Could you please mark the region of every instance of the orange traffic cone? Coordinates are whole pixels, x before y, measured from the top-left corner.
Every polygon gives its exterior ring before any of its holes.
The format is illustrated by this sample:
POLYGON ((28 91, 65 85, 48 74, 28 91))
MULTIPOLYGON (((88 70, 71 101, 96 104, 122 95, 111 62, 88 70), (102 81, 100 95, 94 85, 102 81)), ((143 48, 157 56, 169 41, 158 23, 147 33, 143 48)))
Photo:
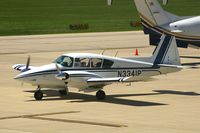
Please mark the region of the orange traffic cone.
POLYGON ((135 56, 138 56, 139 54, 138 49, 136 47, 135 56))

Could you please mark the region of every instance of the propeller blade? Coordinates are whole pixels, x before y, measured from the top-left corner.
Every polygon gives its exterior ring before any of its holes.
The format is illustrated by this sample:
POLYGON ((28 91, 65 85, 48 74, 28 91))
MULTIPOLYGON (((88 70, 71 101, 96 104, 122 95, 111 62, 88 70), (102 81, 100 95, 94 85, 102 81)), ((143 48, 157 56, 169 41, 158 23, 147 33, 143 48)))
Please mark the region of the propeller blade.
POLYGON ((62 72, 58 65, 59 64, 55 64, 57 70, 60 74, 62 72))
POLYGON ((61 80, 67 80, 69 78, 69 74, 61 71, 61 70, 58 65, 59 64, 55 64, 56 68, 58 72, 58 74, 54 76, 58 79, 61 80))
POLYGON ((30 62, 30 58, 31 58, 29 54, 27 60, 26 65, 26 69, 24 70, 28 70, 29 68, 30 62))

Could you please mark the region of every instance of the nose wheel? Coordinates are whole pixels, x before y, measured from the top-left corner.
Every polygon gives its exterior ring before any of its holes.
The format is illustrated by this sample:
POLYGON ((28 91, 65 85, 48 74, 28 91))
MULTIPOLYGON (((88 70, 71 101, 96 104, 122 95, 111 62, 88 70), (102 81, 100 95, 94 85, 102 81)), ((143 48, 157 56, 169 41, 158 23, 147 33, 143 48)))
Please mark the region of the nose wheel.
POLYGON ((43 92, 39 89, 37 89, 34 94, 35 101, 36 100, 42 100, 43 96, 43 92))
POLYGON ((97 100, 104 100, 106 97, 106 95, 104 91, 102 90, 100 90, 96 92, 96 96, 97 100))

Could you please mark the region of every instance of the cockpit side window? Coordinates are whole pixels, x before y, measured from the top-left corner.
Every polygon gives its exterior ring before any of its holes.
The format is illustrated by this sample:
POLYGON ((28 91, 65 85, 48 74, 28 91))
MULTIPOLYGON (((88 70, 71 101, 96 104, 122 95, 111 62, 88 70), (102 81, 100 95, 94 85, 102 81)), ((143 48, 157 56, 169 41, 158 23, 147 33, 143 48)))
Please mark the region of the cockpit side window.
POLYGON ((114 62, 110 60, 104 59, 103 64, 103 68, 111 68, 114 62))
POLYGON ((73 58, 72 57, 64 56, 60 56, 60 57, 56 59, 53 63, 56 63, 61 65, 65 67, 72 67, 73 65, 73 58))
POLYGON ((90 67, 90 59, 88 58, 75 58, 75 67, 81 67, 86 68, 90 67))
POLYGON ((91 67, 94 68, 100 68, 102 64, 102 59, 96 58, 92 58, 91 61, 91 67))

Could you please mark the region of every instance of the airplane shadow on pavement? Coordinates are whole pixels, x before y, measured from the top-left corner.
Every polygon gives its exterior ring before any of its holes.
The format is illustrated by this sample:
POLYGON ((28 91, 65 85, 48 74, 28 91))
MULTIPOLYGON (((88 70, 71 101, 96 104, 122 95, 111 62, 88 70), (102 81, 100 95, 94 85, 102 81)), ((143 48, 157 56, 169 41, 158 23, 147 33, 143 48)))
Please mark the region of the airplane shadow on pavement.
MULTIPOLYGON (((169 104, 162 103, 145 101, 128 99, 124 99, 125 96, 126 97, 145 96, 159 95, 168 94, 178 95, 193 96, 199 96, 200 94, 193 92, 187 92, 168 90, 155 90, 151 93, 132 94, 123 94, 107 95, 105 100, 103 100, 97 101, 95 95, 93 95, 82 93, 77 93, 71 92, 66 96, 60 96, 57 90, 43 90, 44 95, 44 99, 42 101, 61 100, 71 100, 68 102, 72 103, 89 102, 100 102, 116 104, 131 106, 139 106, 143 107, 148 106, 156 106, 167 105, 169 104), (121 98, 122 96, 123 98, 121 98)), ((34 91, 24 91, 27 92, 34 93, 34 91)), ((35 99, 31 100, 26 100, 29 101, 35 101, 35 99)))

